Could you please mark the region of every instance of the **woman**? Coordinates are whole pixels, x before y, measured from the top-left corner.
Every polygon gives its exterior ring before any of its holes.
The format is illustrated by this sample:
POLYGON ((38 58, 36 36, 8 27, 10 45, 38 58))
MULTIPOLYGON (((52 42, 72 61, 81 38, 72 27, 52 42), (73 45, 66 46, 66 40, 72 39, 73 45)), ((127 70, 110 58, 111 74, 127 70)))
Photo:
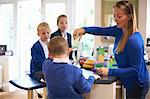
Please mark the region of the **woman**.
MULTIPOLYGON (((67 16, 65 15, 60 15, 59 17, 58 15, 57 22, 58 30, 53 33, 52 33, 50 38, 52 38, 56 36, 62 36, 64 38, 66 38, 64 39, 68 42, 69 48, 73 48, 72 47, 72 43, 71 40, 72 42, 71 38, 71 34, 67 32, 68 25, 67 16)), ((73 60, 72 56, 72 52, 70 52, 69 59, 72 60, 73 60)), ((70 49, 70 50, 71 50, 72 49, 70 49)))
POLYGON ((118 67, 118 69, 112 69, 104 68, 97 69, 97 72, 103 75, 104 76, 116 76, 123 84, 126 89, 126 95, 127 99, 145 99, 145 96, 148 91, 149 87, 149 81, 148 72, 144 59, 144 43, 141 35, 137 28, 137 24, 136 19, 135 10, 132 3, 128 2, 130 1, 119 1, 114 5, 113 10, 114 15, 114 19, 117 25, 116 26, 101 28, 103 27, 85 27, 78 29, 75 30, 73 34, 74 38, 80 37, 84 34, 87 33, 95 35, 100 35, 111 36, 115 37, 114 47, 113 50, 114 54, 118 67))

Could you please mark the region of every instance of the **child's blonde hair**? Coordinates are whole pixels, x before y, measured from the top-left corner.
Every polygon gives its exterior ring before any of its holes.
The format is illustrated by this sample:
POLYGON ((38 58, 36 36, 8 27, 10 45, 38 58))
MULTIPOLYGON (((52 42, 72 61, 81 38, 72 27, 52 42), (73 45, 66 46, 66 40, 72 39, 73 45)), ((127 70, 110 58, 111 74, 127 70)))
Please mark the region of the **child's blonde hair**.
POLYGON ((52 38, 48 44, 49 55, 50 54, 52 56, 57 56, 62 55, 68 53, 68 47, 69 49, 67 41, 62 37, 61 36, 57 36, 53 38, 52 38))
POLYGON ((39 29, 43 27, 48 28, 50 30, 49 24, 45 22, 41 22, 37 27, 37 31, 39 34, 39 29))

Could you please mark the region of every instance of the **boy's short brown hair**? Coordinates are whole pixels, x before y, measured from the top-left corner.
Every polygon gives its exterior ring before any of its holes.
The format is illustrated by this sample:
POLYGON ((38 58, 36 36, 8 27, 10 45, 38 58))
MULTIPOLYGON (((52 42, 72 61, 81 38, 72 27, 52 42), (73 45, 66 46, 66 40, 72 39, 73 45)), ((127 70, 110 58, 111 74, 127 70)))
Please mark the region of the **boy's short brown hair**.
POLYGON ((48 47, 49 53, 51 56, 62 55, 67 53, 68 51, 68 47, 69 49, 67 41, 62 37, 60 36, 55 36, 57 37, 53 37, 48 44, 48 47))

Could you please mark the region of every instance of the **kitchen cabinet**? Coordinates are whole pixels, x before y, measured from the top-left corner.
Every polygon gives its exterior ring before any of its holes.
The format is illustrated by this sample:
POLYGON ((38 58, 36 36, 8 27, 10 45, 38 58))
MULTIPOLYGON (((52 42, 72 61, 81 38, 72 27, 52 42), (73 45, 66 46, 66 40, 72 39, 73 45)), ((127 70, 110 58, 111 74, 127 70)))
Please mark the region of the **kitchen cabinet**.
POLYGON ((7 56, 4 55, 0 56, 0 64, 2 67, 2 90, 6 92, 8 92, 13 91, 14 87, 13 86, 9 84, 9 80, 14 79, 18 79, 19 77, 19 65, 17 65, 16 58, 15 56, 7 56))

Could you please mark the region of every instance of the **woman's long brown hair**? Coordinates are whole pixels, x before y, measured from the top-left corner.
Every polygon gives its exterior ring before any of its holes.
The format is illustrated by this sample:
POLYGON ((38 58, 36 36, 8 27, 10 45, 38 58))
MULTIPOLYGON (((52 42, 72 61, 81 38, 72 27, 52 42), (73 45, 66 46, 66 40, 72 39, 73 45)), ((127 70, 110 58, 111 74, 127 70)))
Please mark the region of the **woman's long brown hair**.
POLYGON ((126 28, 127 32, 125 33, 123 33, 123 35, 118 44, 117 49, 116 47, 116 52, 119 53, 123 52, 124 49, 129 37, 134 33, 135 30, 136 32, 137 28, 137 23, 136 19, 135 8, 134 9, 133 4, 128 1, 127 1, 123 0, 125 1, 120 1, 116 3, 116 4, 113 8, 117 7, 118 8, 122 9, 129 18, 127 27, 126 28))

